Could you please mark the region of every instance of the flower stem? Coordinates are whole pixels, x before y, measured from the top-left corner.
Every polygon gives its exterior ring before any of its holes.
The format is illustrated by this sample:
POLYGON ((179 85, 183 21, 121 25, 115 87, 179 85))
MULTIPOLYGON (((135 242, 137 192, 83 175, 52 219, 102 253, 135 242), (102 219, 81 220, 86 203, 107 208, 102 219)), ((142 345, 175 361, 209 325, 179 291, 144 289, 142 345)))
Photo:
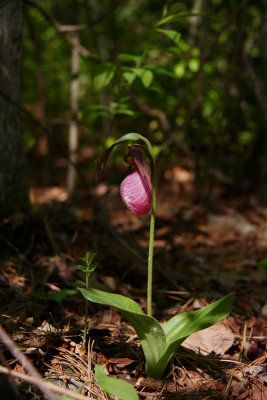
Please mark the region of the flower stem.
POLYGON ((156 177, 155 164, 154 166, 152 178, 152 202, 151 207, 150 228, 149 246, 148 259, 148 270, 147 291, 147 315, 152 316, 152 283, 153 261, 153 256, 154 242, 155 220, 156 197, 156 177))
MULTIPOLYGON (((86 343, 87 332, 88 318, 88 301, 86 298, 85 303, 85 311, 84 322, 83 339, 83 346, 85 349, 86 343)), ((89 279, 88 280, 88 276, 86 273, 86 289, 90 288, 89 287, 88 283, 89 279)))

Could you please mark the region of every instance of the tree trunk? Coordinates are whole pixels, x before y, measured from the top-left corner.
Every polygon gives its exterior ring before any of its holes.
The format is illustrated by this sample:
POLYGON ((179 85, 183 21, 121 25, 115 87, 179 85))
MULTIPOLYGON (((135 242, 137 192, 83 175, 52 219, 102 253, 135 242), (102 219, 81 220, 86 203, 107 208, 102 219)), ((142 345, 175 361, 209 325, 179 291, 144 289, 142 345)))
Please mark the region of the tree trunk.
POLYGON ((70 103, 71 108, 72 116, 69 127, 69 161, 67 175, 67 187, 69 200, 73 195, 74 191, 76 182, 75 176, 76 172, 75 166, 77 161, 78 141, 79 128, 77 119, 78 109, 79 85, 79 52, 78 48, 79 42, 79 33, 75 32, 73 35, 73 44, 71 56, 71 74, 70 103))
POLYGON ((262 153, 261 176, 261 192, 267 199, 267 191, 266 187, 267 177, 267 41, 266 43, 267 37, 267 0, 263 0, 264 10, 262 20, 261 38, 261 42, 263 57, 263 86, 262 105, 262 109, 264 124, 264 130, 262 133, 262 153))
POLYGON ((25 169, 25 158, 20 117, 20 70, 22 23, 22 0, 0 0, 0 219, 7 217, 16 212, 24 212, 29 209, 29 197, 28 184, 25 169))
POLYGON ((262 0, 260 10, 262 19, 261 30, 261 44, 262 60, 261 64, 263 73, 261 78, 261 76, 253 65, 252 61, 244 50, 244 62, 251 82, 252 90, 261 110, 263 123, 261 128, 259 124, 258 134, 255 140, 253 153, 250 160, 250 167, 252 178, 259 186, 258 192, 266 199, 267 197, 267 190, 266 186, 267 178, 267 107, 267 0, 262 0))

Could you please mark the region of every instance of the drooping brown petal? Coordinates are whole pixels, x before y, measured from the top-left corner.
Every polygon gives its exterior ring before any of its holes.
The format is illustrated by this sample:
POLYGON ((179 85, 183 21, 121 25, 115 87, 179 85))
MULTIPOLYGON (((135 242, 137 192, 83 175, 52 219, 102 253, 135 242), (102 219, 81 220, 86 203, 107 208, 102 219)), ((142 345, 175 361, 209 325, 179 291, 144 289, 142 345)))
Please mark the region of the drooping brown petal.
POLYGON ((113 149, 117 144, 118 143, 114 143, 114 144, 104 151, 100 156, 97 162, 97 173, 98 179, 101 179, 103 177, 104 171, 106 165, 110 154, 113 149))
POLYGON ((140 173, 147 181, 151 181, 151 173, 146 163, 143 159, 142 150, 141 152, 140 147, 143 151, 144 147, 142 146, 130 146, 129 149, 129 153, 132 158, 136 168, 140 173))
POLYGON ((150 165, 150 173, 151 177, 154 171, 154 161, 150 153, 146 147, 140 144, 136 143, 129 145, 130 149, 135 149, 141 151, 141 153, 145 152, 148 157, 150 165))

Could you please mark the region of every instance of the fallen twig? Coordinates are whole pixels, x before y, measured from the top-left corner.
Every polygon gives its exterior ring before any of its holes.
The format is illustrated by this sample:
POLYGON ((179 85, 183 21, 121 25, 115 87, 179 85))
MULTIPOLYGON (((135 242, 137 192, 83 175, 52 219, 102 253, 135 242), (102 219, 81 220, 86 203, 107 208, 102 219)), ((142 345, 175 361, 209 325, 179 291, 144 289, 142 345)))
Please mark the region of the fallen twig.
MULTIPOLYGON (((31 378, 35 379, 36 383, 36 385, 38 381, 38 386, 46 396, 47 398, 51 400, 55 400, 54 396, 47 387, 44 383, 39 373, 29 360, 28 360, 1 326, 0 327, 0 339, 5 345, 8 349, 18 361, 28 372, 31 376, 31 378)), ((6 373, 12 376, 12 371, 7 368, 3 367, 2 366, 0 371, 4 372, 5 369, 6 373)))
MULTIPOLYGON (((48 397, 47 393, 51 391, 56 392, 69 397, 79 400, 93 400, 93 398, 82 395, 73 391, 56 385, 49 382, 45 382, 40 378, 33 377, 22 373, 16 372, 5 367, 0 366, 0 373, 3 373, 12 377, 20 379, 24 381, 35 385, 39 387, 47 396, 48 397)), ((52 398, 50 394, 50 399, 54 399, 54 395, 52 398)))

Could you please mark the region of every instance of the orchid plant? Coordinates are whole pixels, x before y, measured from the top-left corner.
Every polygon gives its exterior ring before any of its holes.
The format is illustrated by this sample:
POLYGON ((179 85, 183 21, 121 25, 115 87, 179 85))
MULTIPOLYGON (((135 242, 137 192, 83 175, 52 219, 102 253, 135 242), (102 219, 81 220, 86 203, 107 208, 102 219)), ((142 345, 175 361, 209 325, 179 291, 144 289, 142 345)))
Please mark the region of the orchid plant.
POLYGON ((162 377, 169 361, 177 349, 186 338, 193 333, 209 327, 227 316, 231 311, 235 294, 230 294, 202 309, 176 315, 166 322, 160 324, 152 315, 152 277, 156 198, 156 174, 155 159, 151 143, 143 136, 136 133, 130 133, 121 137, 100 156, 98 163, 98 174, 102 176, 109 156, 114 147, 122 143, 126 144, 128 152, 125 157, 125 161, 132 169, 121 184, 120 191, 122 199, 130 211, 138 215, 150 214, 150 234, 148 256, 147 306, 147 313, 145 314, 138 304, 134 300, 118 294, 110 293, 88 287, 79 289, 86 300, 115 307, 133 326, 140 340, 146 360, 146 371, 148 376, 158 379, 162 377), (143 159, 146 154, 148 163, 143 159))

